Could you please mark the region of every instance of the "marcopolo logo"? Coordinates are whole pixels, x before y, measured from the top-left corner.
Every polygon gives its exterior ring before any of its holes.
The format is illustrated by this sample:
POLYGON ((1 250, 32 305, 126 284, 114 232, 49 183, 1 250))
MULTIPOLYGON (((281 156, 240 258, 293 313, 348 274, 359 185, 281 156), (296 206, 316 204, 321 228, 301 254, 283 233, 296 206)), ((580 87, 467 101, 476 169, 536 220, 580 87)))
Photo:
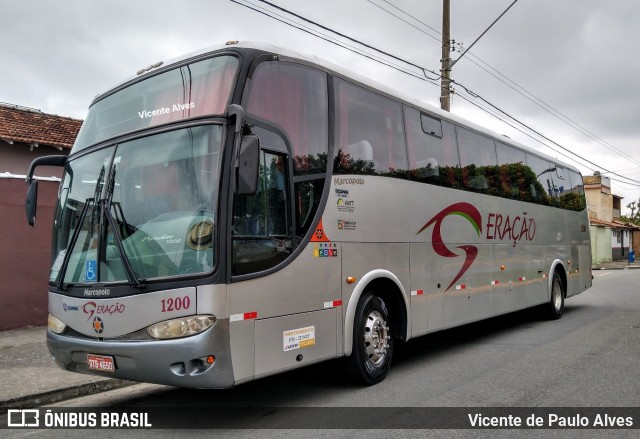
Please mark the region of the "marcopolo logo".
MULTIPOLYGON (((457 215, 462 217, 467 220, 479 236, 482 234, 482 220, 480 212, 472 205, 468 203, 461 202, 452 205, 444 209, 436 215, 419 230, 416 235, 418 235, 428 228, 433 225, 432 238, 432 245, 435 252, 440 256, 448 258, 453 258, 462 256, 453 252, 444 244, 441 233, 441 226, 445 218, 451 215, 457 215)), ((477 256, 478 252, 477 246, 469 245, 462 245, 457 247, 465 252, 465 260, 460 270, 448 286, 445 291, 448 291, 463 274, 470 268, 477 256)))

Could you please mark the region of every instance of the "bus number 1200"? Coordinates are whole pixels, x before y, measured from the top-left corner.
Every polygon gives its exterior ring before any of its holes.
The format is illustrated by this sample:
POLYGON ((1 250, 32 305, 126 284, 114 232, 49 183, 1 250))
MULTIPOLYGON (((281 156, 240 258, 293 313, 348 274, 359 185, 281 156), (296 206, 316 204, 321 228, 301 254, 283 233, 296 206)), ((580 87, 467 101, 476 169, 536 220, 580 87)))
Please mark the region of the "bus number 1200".
POLYGON ((164 299, 161 300, 162 308, 162 312, 166 312, 177 311, 183 309, 187 310, 190 306, 190 297, 186 296, 182 298, 179 297, 164 299))

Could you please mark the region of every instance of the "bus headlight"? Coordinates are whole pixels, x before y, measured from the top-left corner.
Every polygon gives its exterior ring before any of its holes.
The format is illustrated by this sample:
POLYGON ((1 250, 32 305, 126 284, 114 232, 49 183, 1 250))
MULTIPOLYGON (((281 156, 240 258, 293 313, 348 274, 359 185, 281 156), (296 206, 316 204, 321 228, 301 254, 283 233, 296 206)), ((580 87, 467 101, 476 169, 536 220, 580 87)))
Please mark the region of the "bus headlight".
POLYGON ((48 316, 48 328, 53 332, 57 334, 61 334, 66 328, 66 324, 52 315, 50 313, 48 316))
POLYGON ((159 339, 170 339, 191 336, 202 332, 215 324, 216 320, 216 317, 212 315, 195 315, 197 316, 192 316, 174 319, 161 322, 152 325, 147 328, 148 333, 154 338, 159 339))

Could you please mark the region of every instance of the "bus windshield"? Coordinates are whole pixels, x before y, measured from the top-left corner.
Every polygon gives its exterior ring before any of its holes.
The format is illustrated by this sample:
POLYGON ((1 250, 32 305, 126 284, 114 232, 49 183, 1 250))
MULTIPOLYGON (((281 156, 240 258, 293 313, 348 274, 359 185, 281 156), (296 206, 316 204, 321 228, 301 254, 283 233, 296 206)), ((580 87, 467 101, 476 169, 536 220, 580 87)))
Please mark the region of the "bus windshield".
POLYGON ((61 284, 119 282, 128 281, 132 283, 155 278, 212 272, 215 262, 215 234, 214 211, 218 195, 219 160, 224 128, 220 125, 204 125, 165 132, 110 146, 68 162, 60 188, 59 200, 54 219, 53 247, 55 258, 49 281, 61 284))
POLYGON ((71 152, 73 154, 99 142, 133 131, 170 122, 206 115, 223 115, 230 98, 239 62, 236 57, 227 55, 214 57, 182 66, 153 76, 110 94, 92 105, 83 124, 71 152))

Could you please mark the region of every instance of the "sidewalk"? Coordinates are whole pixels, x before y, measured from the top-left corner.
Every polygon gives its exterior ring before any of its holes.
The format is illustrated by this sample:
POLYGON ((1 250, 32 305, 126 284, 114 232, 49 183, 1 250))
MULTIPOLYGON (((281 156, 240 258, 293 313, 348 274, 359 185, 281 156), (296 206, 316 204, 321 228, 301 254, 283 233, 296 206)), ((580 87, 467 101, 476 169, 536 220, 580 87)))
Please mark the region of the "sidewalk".
POLYGON ((133 382, 74 373, 60 369, 53 360, 46 346, 46 327, 28 327, 14 330, 0 331, 0 409, 15 408, 27 408, 46 405, 80 396, 101 392, 134 384, 133 382))
POLYGON ((627 260, 616 260, 618 261, 607 262, 599 264, 593 264, 592 269, 595 270, 610 270, 631 269, 635 269, 640 268, 640 261, 636 260, 630 264, 627 260))
MULTIPOLYGON (((60 369, 54 362, 46 346, 46 327, 28 327, 20 329, 0 331, 0 409, 15 408, 27 408, 47 405, 81 396, 102 392, 134 384, 134 382, 79 374, 60 369)), ((640 269, 640 262, 615 261, 592 266, 594 270, 640 269)))

